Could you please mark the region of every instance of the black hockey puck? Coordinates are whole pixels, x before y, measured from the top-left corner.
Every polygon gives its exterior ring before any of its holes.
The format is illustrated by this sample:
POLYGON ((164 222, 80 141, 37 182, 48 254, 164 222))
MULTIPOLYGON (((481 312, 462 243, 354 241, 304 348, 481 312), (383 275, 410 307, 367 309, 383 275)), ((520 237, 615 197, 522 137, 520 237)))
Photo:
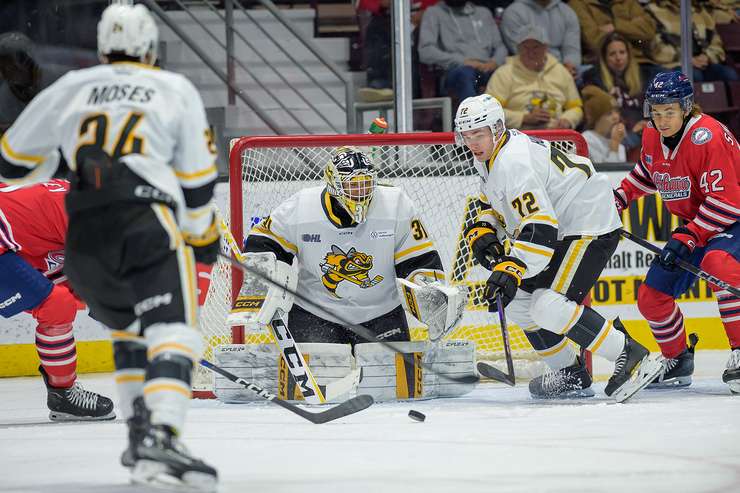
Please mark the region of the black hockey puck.
POLYGON ((409 410, 408 415, 411 419, 420 422, 424 422, 426 418, 426 416, 422 413, 418 411, 413 410, 409 410))

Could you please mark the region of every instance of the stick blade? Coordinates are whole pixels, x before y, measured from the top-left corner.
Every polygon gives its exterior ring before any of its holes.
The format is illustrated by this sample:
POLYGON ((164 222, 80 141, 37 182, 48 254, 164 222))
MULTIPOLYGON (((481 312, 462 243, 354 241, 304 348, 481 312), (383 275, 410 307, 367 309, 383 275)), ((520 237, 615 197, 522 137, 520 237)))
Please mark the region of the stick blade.
POLYGON ((515 386, 515 379, 513 375, 508 375, 494 366, 484 362, 477 362, 477 369, 480 374, 486 377, 506 384, 510 386, 515 386))
POLYGON ((306 418, 316 424, 323 424, 361 411, 371 406, 374 402, 373 396, 368 395, 359 395, 333 407, 325 411, 317 413, 307 413, 311 416, 306 418))

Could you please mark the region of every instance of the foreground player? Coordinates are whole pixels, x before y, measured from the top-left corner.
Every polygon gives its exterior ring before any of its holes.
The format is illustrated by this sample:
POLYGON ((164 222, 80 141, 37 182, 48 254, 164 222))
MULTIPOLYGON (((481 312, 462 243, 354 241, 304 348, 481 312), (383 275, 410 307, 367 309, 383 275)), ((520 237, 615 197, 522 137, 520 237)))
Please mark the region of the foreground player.
POLYGON ((499 102, 488 94, 465 99, 458 109, 455 121, 456 139, 473 153, 476 167, 481 179, 482 200, 491 206, 466 232, 466 238, 477 261, 491 272, 483 297, 491 304, 500 295, 512 319, 521 326, 532 345, 554 371, 530 382, 530 391, 535 398, 592 396, 590 375, 565 338, 615 363, 614 371, 604 391, 609 397, 621 391, 639 364, 641 374, 651 371, 650 380, 659 369, 659 364, 649 360, 649 351, 631 338, 618 318, 610 322, 582 303, 617 246, 621 221, 611 205, 611 191, 607 178, 597 173, 588 159, 564 153, 549 143, 505 128, 503 110, 499 102), (511 250, 506 254, 497 235, 508 236, 512 241, 511 250))
POLYGON ((299 268, 296 293, 313 301, 322 311, 295 299, 288 314, 288 326, 297 342, 356 343, 365 342, 341 324, 345 321, 366 326, 380 339, 388 341, 408 341, 410 337, 405 314, 396 284, 396 277, 420 284, 445 278, 440 258, 410 199, 400 188, 377 185, 375 168, 365 153, 346 147, 337 149, 325 169, 325 185, 304 189, 281 204, 264 220, 252 229, 245 243, 245 252, 273 252, 278 261, 290 265, 297 256, 299 268))
MULTIPOLYGON (((690 386, 694 365, 693 349, 687 348, 683 316, 674 300, 690 288, 696 277, 678 268, 675 263, 679 259, 685 260, 734 286, 740 286, 740 186, 740 145, 728 129, 713 118, 702 113, 693 102, 693 86, 686 76, 678 72, 665 72, 657 75, 647 88, 645 96, 645 117, 651 119, 651 124, 644 129, 640 160, 615 192, 618 210, 625 210, 631 201, 647 194, 659 193, 667 209, 688 223, 673 231, 660 256, 652 264, 638 292, 638 308, 648 322, 665 358, 663 370, 651 387, 690 386)), ((722 378, 734 393, 740 393, 740 298, 709 284, 717 298, 720 314, 731 348, 731 355, 722 378)))
POLYGON ((84 304, 79 301, 69 288, 63 274, 65 237, 67 222, 64 200, 70 183, 62 179, 48 182, 24 188, 0 186, 0 315, 9 318, 24 311, 29 312, 37 322, 35 333, 35 343, 41 364, 39 368, 47 388, 47 405, 50 411, 49 418, 53 421, 92 420, 106 420, 115 418, 112 401, 108 398, 84 389, 77 380, 76 370, 77 364, 76 344, 73 334, 73 323, 78 309, 84 308, 84 304))
POLYGON ((54 171, 56 150, 59 146, 75 175, 66 203, 69 216, 65 271, 75 292, 82 296, 98 319, 114 330, 114 353, 122 413, 129 423, 129 446, 121 460, 131 468, 134 483, 177 483, 208 491, 216 490, 216 469, 191 456, 179 440, 191 394, 191 373, 204 345, 196 328, 197 306, 194 258, 212 264, 217 256, 219 236, 211 203, 216 175, 215 152, 200 96, 192 84, 182 76, 154 68, 158 38, 157 26, 146 7, 114 4, 105 9, 98 27, 98 49, 103 65, 69 73, 41 93, 26 108, 3 137, 1 143, 0 174, 4 180, 30 181, 47 179, 54 171))

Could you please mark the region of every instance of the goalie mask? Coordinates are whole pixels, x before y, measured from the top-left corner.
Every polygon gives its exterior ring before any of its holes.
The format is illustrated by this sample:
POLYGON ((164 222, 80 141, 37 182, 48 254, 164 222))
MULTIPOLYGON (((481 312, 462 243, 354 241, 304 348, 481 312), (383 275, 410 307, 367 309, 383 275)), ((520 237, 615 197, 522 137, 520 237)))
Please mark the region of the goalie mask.
POLYGON ((327 190, 351 216, 357 224, 364 222, 375 190, 377 173, 368 156, 356 149, 348 147, 342 147, 336 150, 325 169, 324 178, 327 185, 327 190))

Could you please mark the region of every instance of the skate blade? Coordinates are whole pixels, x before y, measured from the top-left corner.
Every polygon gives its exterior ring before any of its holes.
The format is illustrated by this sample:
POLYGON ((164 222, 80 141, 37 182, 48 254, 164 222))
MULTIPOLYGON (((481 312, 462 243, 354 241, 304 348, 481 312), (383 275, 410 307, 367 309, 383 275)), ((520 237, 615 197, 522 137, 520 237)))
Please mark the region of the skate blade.
POLYGON ((637 369, 633 371, 632 375, 637 375, 620 386, 613 394, 616 402, 621 403, 626 401, 644 388, 655 379, 662 369, 662 356, 652 357, 649 355, 642 359, 637 369))
POLYGON ((530 394, 532 399, 541 400, 569 400, 587 398, 596 396, 592 388, 588 388, 570 391, 555 395, 551 396, 543 395, 536 395, 530 394))
POLYGON ((727 383, 732 394, 736 395, 740 395, 740 381, 730 381, 732 382, 727 382, 727 383))
POLYGON ((104 421, 113 420, 117 417, 114 411, 102 416, 80 416, 67 413, 58 412, 54 411, 50 411, 49 418, 51 421, 60 422, 88 421, 104 421))
POLYGON ((193 471, 184 473, 181 478, 172 475, 169 467, 165 464, 158 462, 146 460, 138 460, 132 471, 131 482, 134 484, 144 485, 153 488, 162 490, 192 492, 207 493, 215 493, 217 490, 217 479, 213 476, 199 472, 193 471))
POLYGON ((646 386, 646 390, 652 390, 673 389, 687 387, 691 385, 692 381, 692 376, 685 376, 683 377, 676 377, 659 382, 652 382, 646 386))

